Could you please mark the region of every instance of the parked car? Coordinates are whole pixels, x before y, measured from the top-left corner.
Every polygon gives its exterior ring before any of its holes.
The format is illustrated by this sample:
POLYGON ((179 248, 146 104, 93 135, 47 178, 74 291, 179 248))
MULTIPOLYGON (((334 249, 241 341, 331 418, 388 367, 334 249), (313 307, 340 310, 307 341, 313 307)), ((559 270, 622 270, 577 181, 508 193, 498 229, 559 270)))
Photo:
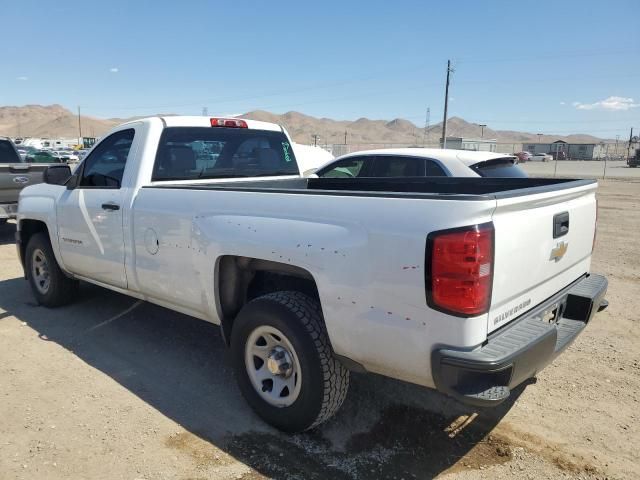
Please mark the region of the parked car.
POLYGON ((17 211, 19 193, 24 187, 43 181, 43 173, 48 165, 33 165, 25 163, 24 159, 20 156, 12 141, 8 138, 4 137, 0 137, 0 225, 5 224, 8 219, 15 218, 17 211))
POLYGON ((78 162, 79 158, 75 151, 71 150, 57 150, 51 152, 54 156, 58 157, 61 161, 67 163, 72 162, 70 163, 78 162))
POLYGON ((48 150, 37 150, 27 155, 26 160, 27 163, 65 163, 59 154, 57 156, 54 151, 48 150))
POLYGON ((325 178, 388 177, 521 177, 527 177, 526 173, 517 164, 517 157, 500 153, 446 149, 404 148, 400 149, 382 149, 356 152, 342 156, 321 167, 315 172, 315 176, 325 178))
POLYGON ((553 158, 551 155, 544 153, 534 153, 529 159, 529 161, 535 161, 548 162, 553 160, 553 158))
POLYGON ((522 151, 514 154, 518 159, 519 164, 520 163, 523 163, 530 160, 531 154, 531 153, 526 151, 522 151))
POLYGON ((16 146, 18 153, 20 156, 22 160, 26 160, 26 157, 37 150, 36 148, 29 146, 19 145, 21 146, 16 146))
POLYGON ((72 176, 69 165, 50 166, 46 172, 47 184, 28 187, 21 192, 16 239, 24 271, 37 302, 49 308, 72 301, 80 279, 220 325, 242 394, 262 419, 290 433, 310 429, 329 419, 343 403, 349 386, 349 369, 373 372, 436 389, 472 406, 495 406, 508 398, 512 389, 540 371, 582 332, 596 312, 606 308, 607 279, 589 272, 596 220, 596 181, 549 178, 424 178, 302 178, 287 130, 276 124, 241 119, 168 116, 136 120, 115 128, 99 142, 72 176), (195 146, 217 145, 217 158, 197 159, 195 146))
POLYGON ((558 151, 556 152, 547 152, 549 153, 547 154, 551 156, 553 160, 567 160, 567 155, 565 151, 558 151))

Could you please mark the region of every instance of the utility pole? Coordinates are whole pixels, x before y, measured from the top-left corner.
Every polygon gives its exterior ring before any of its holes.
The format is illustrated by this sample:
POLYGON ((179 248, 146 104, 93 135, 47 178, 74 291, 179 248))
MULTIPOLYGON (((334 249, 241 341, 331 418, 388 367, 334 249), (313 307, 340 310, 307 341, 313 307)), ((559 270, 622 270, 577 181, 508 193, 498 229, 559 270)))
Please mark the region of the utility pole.
POLYGON ((538 143, 541 143, 541 138, 543 134, 541 133, 537 133, 538 139, 538 143))
POLYGON ((319 137, 321 137, 317 134, 313 134, 312 137, 314 141, 314 146, 317 146, 317 142, 319 137))
POLYGON ((347 142, 347 130, 345 130, 344 133, 344 143, 346 146, 347 142))
POLYGON ((452 72, 450 59, 447 63, 447 72, 445 92, 444 115, 443 121, 442 136, 443 140, 442 141, 442 148, 446 150, 447 134, 447 125, 448 103, 449 91, 450 77, 450 73, 452 72))
POLYGON ((426 114, 425 125, 423 137, 423 148, 427 142, 426 141, 429 134, 430 120, 430 107, 427 107, 426 114))
POLYGON ((485 137, 484 136, 484 128, 488 125, 484 124, 479 124, 479 125, 481 128, 481 138, 485 137))
POLYGON ((627 162, 630 156, 630 152, 633 136, 633 127, 631 127, 629 140, 628 144, 627 155, 626 161, 627 159, 627 162))
POLYGON ((203 107, 202 110, 202 116, 208 116, 208 109, 207 107, 203 107))
POLYGON ((78 108, 78 126, 79 130, 78 145, 83 145, 82 140, 81 118, 81 110, 79 105, 78 108))
POLYGON ((618 144, 620 136, 621 135, 616 135, 616 139, 615 148, 614 156, 616 157, 616 161, 618 158, 618 144))

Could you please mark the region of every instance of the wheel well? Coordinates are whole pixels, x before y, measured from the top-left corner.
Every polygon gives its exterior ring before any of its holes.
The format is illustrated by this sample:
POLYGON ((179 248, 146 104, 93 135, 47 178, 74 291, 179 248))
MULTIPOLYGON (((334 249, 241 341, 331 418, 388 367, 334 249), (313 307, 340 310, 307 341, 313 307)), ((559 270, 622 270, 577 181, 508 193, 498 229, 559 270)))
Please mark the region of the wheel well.
POLYGON ((243 306, 254 298, 273 292, 287 290, 300 291, 319 301, 319 296, 317 286, 313 277, 308 271, 299 267, 283 263, 247 257, 227 255, 220 258, 216 274, 216 283, 218 304, 221 320, 221 326, 225 342, 229 344, 234 320, 243 306))
POLYGON ((21 262, 26 276, 25 259, 26 248, 30 239, 34 234, 42 232, 49 236, 48 228, 43 221, 26 219, 21 221, 19 225, 20 231, 20 240, 19 245, 21 262))

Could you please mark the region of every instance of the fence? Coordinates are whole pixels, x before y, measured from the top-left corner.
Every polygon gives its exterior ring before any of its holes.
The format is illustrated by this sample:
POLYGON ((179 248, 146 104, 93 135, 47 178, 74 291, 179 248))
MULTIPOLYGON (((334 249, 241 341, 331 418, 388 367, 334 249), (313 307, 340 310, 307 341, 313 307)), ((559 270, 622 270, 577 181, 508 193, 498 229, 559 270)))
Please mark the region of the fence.
MULTIPOLYGON (((574 143, 570 146, 580 146, 591 147, 584 153, 579 156, 573 155, 570 149, 567 160, 610 161, 624 161, 627 157, 627 144, 621 142, 616 145, 615 143, 593 144, 580 144, 574 143)), ((342 143, 324 144, 319 145, 336 157, 350 153, 366 150, 398 148, 441 148, 439 142, 432 142, 424 143, 420 142, 414 143, 380 143, 350 143, 346 144, 342 143)), ((500 153, 511 154, 525 150, 526 143, 495 143, 495 151, 500 153)))

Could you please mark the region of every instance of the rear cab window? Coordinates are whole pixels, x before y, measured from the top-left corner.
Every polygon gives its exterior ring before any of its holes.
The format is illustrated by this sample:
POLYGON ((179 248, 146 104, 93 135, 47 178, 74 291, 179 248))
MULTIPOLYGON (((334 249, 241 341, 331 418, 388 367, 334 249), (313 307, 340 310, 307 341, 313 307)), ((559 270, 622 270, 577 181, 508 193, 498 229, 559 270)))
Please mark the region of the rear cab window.
POLYGON ((162 133, 155 161, 152 181, 209 179, 243 177, 283 176, 292 175, 299 176, 299 170, 293 150, 287 137, 283 132, 241 128, 179 127, 166 127, 162 133))
POLYGON ((470 166, 471 169, 483 177, 496 178, 527 178, 528 176, 524 170, 520 166, 516 164, 516 157, 505 157, 481 162, 470 166))
POLYGON ((6 139, 0 139, 0 164, 23 163, 23 160, 17 152, 13 144, 10 140, 6 139))

